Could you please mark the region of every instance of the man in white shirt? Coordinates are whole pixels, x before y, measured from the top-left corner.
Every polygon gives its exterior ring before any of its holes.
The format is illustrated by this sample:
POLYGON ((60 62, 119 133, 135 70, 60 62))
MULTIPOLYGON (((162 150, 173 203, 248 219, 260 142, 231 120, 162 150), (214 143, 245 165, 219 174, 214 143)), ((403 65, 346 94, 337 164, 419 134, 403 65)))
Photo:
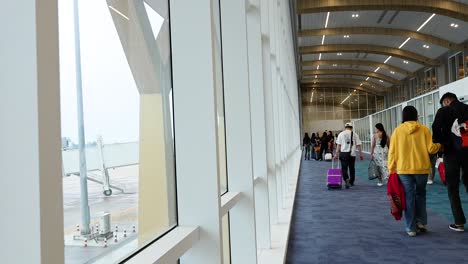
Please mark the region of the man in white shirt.
POLYGON ((351 123, 345 123, 345 130, 339 134, 336 140, 337 146, 337 150, 334 158, 337 159, 339 158, 341 163, 343 179, 345 180, 347 190, 350 186, 354 186, 355 178, 355 171, 356 151, 356 147, 359 151, 360 155, 360 160, 363 160, 363 157, 361 145, 361 141, 358 134, 353 131, 353 127, 351 123), (349 169, 349 177, 348 174, 348 167, 349 169))

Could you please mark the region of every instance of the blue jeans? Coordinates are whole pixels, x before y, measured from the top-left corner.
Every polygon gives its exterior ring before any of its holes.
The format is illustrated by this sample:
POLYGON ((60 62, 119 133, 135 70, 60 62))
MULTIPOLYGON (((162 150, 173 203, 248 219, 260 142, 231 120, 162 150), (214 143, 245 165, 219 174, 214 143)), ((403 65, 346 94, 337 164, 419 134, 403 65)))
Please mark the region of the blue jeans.
POLYGON ((407 232, 416 231, 416 223, 419 223, 425 225, 427 224, 426 197, 426 186, 428 178, 428 175, 416 174, 404 174, 398 176, 403 185, 405 190, 406 202, 406 209, 404 213, 405 217, 405 227, 407 232))

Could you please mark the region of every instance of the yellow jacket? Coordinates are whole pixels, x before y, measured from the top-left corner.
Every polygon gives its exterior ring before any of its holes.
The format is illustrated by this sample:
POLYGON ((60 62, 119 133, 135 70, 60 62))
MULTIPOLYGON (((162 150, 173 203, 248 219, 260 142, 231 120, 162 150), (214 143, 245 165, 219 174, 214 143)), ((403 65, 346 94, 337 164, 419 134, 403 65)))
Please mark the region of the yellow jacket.
POLYGON ((391 173, 406 174, 429 174, 431 166, 429 158, 429 154, 434 154, 438 152, 441 146, 439 143, 433 143, 431 131, 425 126, 415 121, 408 121, 398 126, 394 131, 390 141, 390 147, 388 157, 388 168, 391 173))

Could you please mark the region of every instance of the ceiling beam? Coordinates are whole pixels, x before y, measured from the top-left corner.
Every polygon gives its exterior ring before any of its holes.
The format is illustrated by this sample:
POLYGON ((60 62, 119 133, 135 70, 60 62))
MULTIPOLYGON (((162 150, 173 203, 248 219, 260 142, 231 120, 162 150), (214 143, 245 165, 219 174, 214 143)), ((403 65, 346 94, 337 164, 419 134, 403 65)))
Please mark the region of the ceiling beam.
POLYGON ((370 27, 347 27, 343 28, 332 28, 318 29, 302 30, 297 34, 301 37, 315 36, 330 35, 350 35, 354 34, 371 35, 380 35, 401 36, 406 38, 410 38, 419 40, 436 45, 452 50, 459 51, 464 49, 464 45, 457 44, 441 38, 437 37, 431 35, 409 30, 388 28, 370 27))
POLYGON ((376 83, 358 79, 348 78, 314 78, 316 79, 310 78, 306 78, 308 79, 303 79, 301 80, 301 84, 321 84, 323 83, 337 85, 347 85, 349 84, 356 85, 360 86, 361 82, 363 84, 362 86, 366 88, 373 89, 374 89, 380 92, 384 92, 388 89, 386 87, 376 83))
POLYGON ((327 12, 346 11, 375 10, 386 10, 409 11, 435 13, 437 14, 454 18, 464 21, 468 21, 468 5, 454 1, 444 0, 312 0, 298 0, 297 5, 298 14, 327 12))
POLYGON ((403 74, 407 76, 414 77, 415 75, 414 73, 410 72, 398 67, 387 64, 377 62, 373 61, 363 60, 315 60, 313 61, 304 61, 302 62, 302 66, 310 66, 327 65, 331 65, 335 64, 340 65, 345 65, 354 66, 352 65, 364 66, 373 67, 377 68, 378 67, 403 74))
POLYGON ((325 75, 352 75, 359 76, 370 77, 385 81, 392 84, 401 84, 401 81, 383 74, 371 71, 360 70, 348 69, 324 69, 320 70, 304 70, 303 72, 303 76, 325 75))
POLYGON ((387 55, 397 57, 424 65, 429 66, 436 66, 440 64, 440 60, 435 60, 415 53, 403 50, 396 48, 389 47, 376 45, 358 44, 351 44, 345 45, 334 44, 330 45, 324 45, 310 46, 300 47, 299 52, 302 54, 332 53, 343 52, 365 52, 369 53, 387 55))
POLYGON ((316 88, 321 89, 343 88, 349 89, 352 90, 357 90, 369 93, 369 94, 378 95, 382 95, 382 93, 377 92, 374 88, 374 90, 363 87, 358 85, 346 84, 337 85, 324 83, 322 84, 306 84, 302 85, 303 90, 304 89, 312 89, 316 88))

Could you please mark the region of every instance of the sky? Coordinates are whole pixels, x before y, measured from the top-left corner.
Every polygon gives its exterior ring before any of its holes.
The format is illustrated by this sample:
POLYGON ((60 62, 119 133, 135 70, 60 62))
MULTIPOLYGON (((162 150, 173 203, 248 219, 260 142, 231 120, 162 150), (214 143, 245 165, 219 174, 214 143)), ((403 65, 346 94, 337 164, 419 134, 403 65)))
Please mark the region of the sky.
MULTIPOLYGON (((137 88, 133 78, 105 0, 80 0, 80 25, 83 93, 86 142, 95 141, 98 135, 102 135, 105 143, 136 141, 139 136, 139 97, 137 88)), ((77 144, 77 123, 75 69, 73 6, 73 0, 59 0, 60 63, 62 137, 69 137, 77 144)))

